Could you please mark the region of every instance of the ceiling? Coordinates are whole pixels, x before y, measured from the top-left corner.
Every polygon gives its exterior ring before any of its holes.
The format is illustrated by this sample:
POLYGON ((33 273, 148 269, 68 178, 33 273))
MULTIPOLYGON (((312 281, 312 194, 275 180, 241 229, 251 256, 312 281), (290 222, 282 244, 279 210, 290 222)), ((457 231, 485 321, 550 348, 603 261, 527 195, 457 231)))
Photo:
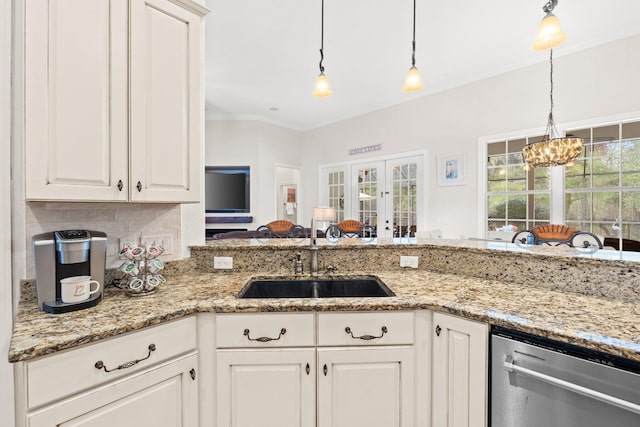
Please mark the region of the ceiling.
MULTIPOLYGON (((542 0, 417 0, 416 33, 416 66, 420 69, 425 89, 415 94, 406 94, 401 89, 407 71, 411 64, 412 14, 413 2, 408 0, 325 0, 324 65, 333 93, 330 98, 318 99, 311 95, 319 67, 321 0, 205 0, 212 12, 206 19, 205 71, 206 89, 206 118, 211 119, 247 119, 260 120, 299 130, 310 129, 547 60, 549 53, 532 51, 531 47, 538 25, 544 16, 542 0)), ((554 52, 559 56, 640 32, 640 0, 560 0, 554 11, 569 38, 554 52)))

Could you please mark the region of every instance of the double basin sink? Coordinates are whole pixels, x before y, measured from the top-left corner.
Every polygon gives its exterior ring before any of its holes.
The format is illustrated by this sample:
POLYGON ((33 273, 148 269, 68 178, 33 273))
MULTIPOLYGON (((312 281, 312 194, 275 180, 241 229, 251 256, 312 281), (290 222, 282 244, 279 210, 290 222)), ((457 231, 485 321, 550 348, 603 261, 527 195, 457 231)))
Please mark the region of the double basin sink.
POLYGON ((239 294, 237 298, 338 298, 361 297, 391 297, 395 295, 377 276, 367 276, 365 277, 315 278, 256 278, 249 281, 239 294))

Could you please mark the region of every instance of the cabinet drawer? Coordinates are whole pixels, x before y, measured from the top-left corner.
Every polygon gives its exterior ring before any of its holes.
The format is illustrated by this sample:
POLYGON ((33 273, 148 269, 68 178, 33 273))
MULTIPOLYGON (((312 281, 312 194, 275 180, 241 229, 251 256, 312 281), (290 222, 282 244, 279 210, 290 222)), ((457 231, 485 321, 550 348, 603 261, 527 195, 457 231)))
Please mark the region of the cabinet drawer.
POLYGON ((414 312, 389 312, 341 313, 318 313, 318 346, 384 345, 414 344, 414 312))
POLYGON ((28 408, 33 408, 49 402, 121 377, 195 349, 196 345, 196 325, 195 316, 161 325, 147 328, 124 335, 31 361, 25 363, 28 408), (96 368, 97 361, 101 361, 105 368, 111 372, 96 368), (128 367, 116 368, 132 361, 128 367), (154 351, 148 350, 152 343, 155 347, 154 351), (131 364, 139 359, 139 363, 131 364))
POLYGON ((314 313, 253 313, 251 314, 228 314, 218 315, 216 321, 216 339, 218 348, 253 348, 307 346, 315 346, 314 319, 314 313))

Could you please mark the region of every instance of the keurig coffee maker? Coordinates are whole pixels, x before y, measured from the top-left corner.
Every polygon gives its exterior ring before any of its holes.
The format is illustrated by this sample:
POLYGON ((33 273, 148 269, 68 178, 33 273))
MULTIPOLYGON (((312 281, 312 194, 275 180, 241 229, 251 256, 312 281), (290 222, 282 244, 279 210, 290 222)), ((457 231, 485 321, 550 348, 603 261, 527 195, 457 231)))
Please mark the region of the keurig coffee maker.
POLYGON ((37 301, 41 310, 51 313, 61 313, 83 309, 97 305, 102 297, 106 259, 107 236, 103 232, 84 230, 64 230, 39 234, 32 237, 36 282, 37 301), (74 302, 63 302, 61 280, 75 276, 89 276, 93 280, 99 282, 100 291, 89 294, 86 299, 74 302))

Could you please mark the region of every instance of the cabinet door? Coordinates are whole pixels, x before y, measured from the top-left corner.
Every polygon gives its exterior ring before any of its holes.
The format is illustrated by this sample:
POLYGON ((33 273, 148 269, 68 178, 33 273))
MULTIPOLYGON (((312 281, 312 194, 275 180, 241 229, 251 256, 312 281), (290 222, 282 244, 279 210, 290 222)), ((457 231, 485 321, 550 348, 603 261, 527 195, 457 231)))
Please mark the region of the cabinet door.
POLYGON ((315 406, 316 402, 315 383, 316 376, 315 367, 315 349, 297 349, 253 350, 222 350, 217 352, 217 393, 218 427, 315 427, 315 406))
POLYGON ((127 200, 128 153, 127 90, 127 54, 128 14, 126 1, 94 0, 41 0, 25 2, 25 156, 26 198, 30 200, 127 200))
POLYGON ((28 426, 33 427, 68 426, 83 427, 198 427, 198 406, 197 381, 192 378, 191 370, 197 368, 197 355, 192 355, 181 359, 100 387, 34 412, 28 415, 28 426))
POLYGON ((318 427, 353 427, 357 426, 378 427, 413 427, 415 398, 414 379, 414 349, 410 347, 362 348, 318 349, 318 427))
POLYGON ((204 109, 202 101, 202 23, 200 15, 181 7, 169 0, 131 0, 131 65, 130 80, 131 100, 130 183, 131 201, 196 202, 200 200, 200 183, 203 179, 204 170, 202 162, 203 136, 201 119, 204 109))
POLYGON ((470 321, 457 317, 434 312, 433 323, 434 327, 432 388, 433 404, 433 425, 441 427, 484 427, 487 423, 487 369, 488 357, 487 352, 488 328, 486 324, 470 321))

